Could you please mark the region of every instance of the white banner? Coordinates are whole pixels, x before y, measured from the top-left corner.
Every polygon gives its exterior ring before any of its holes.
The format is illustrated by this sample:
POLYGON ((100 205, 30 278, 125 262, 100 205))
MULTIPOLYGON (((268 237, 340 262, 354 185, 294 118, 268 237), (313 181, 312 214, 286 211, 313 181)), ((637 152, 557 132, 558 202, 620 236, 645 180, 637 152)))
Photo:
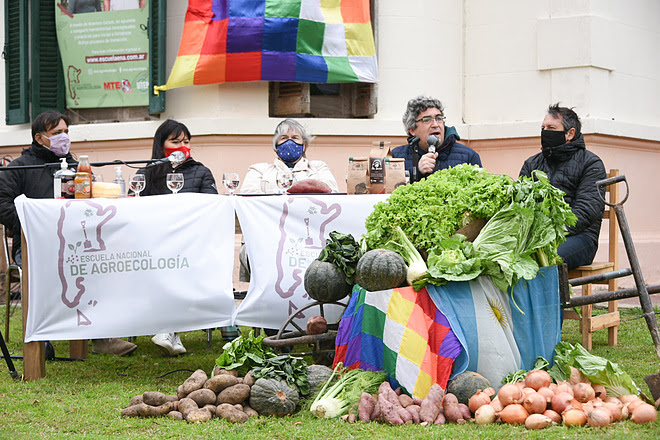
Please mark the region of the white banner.
POLYGON ((29 199, 24 196, 18 197, 15 202, 27 242, 28 253, 29 303, 25 341, 83 339, 132 336, 219 327, 231 324, 235 306, 232 287, 235 220, 231 197, 186 193, 182 194, 133 198, 74 200, 29 199))
MULTIPOLYGON (((372 211, 375 204, 386 199, 388 195, 296 195, 292 196, 257 196, 237 198, 236 209, 241 226, 251 269, 251 278, 248 292, 245 299, 237 309, 234 318, 236 324, 276 329, 280 328, 293 313, 313 301, 309 298, 304 289, 304 274, 307 267, 320 253, 330 232, 335 230, 353 235, 357 240, 366 231, 364 224, 366 218, 372 211)), ((295 322, 304 329, 309 316, 319 315, 319 309, 314 307, 296 316, 295 322)), ((328 322, 336 321, 342 311, 339 307, 324 308, 328 322)))

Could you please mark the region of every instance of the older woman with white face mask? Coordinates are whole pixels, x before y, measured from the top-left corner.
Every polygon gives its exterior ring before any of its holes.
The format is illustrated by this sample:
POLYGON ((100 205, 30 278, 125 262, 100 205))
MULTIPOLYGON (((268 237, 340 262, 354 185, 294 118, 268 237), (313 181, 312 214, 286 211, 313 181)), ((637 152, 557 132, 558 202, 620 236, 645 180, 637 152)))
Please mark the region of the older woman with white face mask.
POLYGON ((325 162, 317 160, 308 160, 305 156, 306 148, 313 138, 309 136, 302 125, 293 119, 286 119, 277 126, 273 139, 273 148, 278 157, 271 163, 260 163, 250 166, 240 191, 241 194, 249 194, 278 193, 280 189, 277 184, 278 172, 289 171, 293 173, 294 181, 298 182, 307 179, 314 179, 327 185, 332 192, 338 192, 337 182, 325 162))

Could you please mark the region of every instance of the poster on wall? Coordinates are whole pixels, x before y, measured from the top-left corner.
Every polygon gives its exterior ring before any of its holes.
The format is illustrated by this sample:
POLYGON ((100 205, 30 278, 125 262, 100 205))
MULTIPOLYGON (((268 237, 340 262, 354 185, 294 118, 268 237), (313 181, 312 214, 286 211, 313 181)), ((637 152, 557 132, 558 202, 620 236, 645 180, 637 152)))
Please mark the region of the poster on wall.
POLYGON ((67 108, 89 108, 143 106, 148 105, 149 93, 149 50, 147 24, 149 15, 148 0, 55 0, 57 38, 62 60, 67 104, 67 108))

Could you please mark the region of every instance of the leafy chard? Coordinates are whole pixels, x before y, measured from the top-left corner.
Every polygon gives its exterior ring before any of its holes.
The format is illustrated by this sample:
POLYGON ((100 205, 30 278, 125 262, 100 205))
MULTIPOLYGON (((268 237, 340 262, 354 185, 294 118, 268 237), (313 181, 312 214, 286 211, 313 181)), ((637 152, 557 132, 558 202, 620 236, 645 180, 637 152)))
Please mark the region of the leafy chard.
POLYGON ((347 284, 354 285, 354 276, 359 259, 363 253, 360 246, 351 234, 346 234, 335 231, 329 232, 329 237, 317 260, 331 263, 340 271, 344 274, 347 284))

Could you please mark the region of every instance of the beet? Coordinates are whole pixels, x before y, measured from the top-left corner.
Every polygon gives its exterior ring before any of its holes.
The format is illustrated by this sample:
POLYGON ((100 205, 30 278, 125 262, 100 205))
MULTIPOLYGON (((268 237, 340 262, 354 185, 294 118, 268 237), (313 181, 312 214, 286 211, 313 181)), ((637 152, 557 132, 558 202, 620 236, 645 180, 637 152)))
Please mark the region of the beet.
POLYGON ((322 334, 327 332, 327 323, 326 319, 320 316, 311 316, 307 322, 306 331, 308 335, 322 334))

